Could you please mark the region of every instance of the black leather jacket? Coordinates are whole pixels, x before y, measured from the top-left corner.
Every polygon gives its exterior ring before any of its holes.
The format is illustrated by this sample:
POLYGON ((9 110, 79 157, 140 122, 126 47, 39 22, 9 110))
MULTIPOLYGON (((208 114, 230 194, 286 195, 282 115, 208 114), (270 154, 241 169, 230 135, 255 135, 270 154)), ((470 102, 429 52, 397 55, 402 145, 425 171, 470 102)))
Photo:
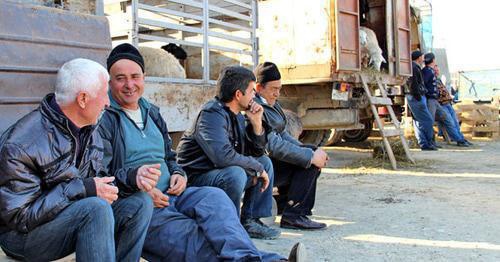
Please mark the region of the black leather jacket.
POLYGON ((267 149, 271 158, 300 166, 308 169, 311 165, 311 162, 314 151, 310 148, 302 146, 302 143, 290 135, 286 130, 286 123, 287 125, 286 117, 280 104, 277 102, 272 106, 264 102, 263 98, 257 95, 255 100, 264 107, 264 117, 263 119, 265 124, 268 143, 267 144, 267 149))
POLYGON ((226 106, 216 98, 210 101, 204 105, 195 122, 191 129, 186 131, 183 135, 177 149, 178 155, 178 163, 182 166, 189 176, 201 174, 209 171, 213 169, 222 168, 230 166, 239 166, 243 168, 253 175, 264 170, 263 166, 253 158, 248 156, 262 156, 265 152, 266 139, 264 134, 259 136, 255 135, 251 125, 245 126, 245 117, 241 114, 235 114, 226 106))
MULTIPOLYGON (((120 120, 122 116, 119 112, 120 108, 115 107, 112 102, 112 106, 107 108, 101 119, 98 130, 103 140, 105 156, 102 164, 107 168, 110 174, 115 176, 116 183, 119 188, 119 195, 125 197, 139 191, 136 181, 136 177, 139 166, 126 168, 124 166, 125 158, 125 141, 122 126, 120 120)), ((159 108, 152 104, 148 104, 147 112, 162 134, 163 135, 165 151, 165 160, 170 174, 176 173, 186 177, 185 171, 176 163, 176 154, 172 149, 172 141, 169 135, 166 123, 160 113, 159 108)))
POLYGON ((7 130, 0 139, 0 232, 14 230, 24 233, 31 231, 38 226, 51 220, 59 214, 62 210, 76 201, 96 194, 95 183, 92 178, 103 171, 102 162, 103 154, 102 141, 99 135, 93 131, 94 127, 82 128, 80 132, 85 132, 83 139, 85 148, 79 166, 76 166, 76 139, 70 131, 68 119, 50 107, 50 101, 56 98, 52 93, 44 98, 39 107, 22 118, 7 130))
POLYGON ((409 78, 407 83, 409 87, 409 93, 418 100, 420 100, 420 97, 424 96, 426 93, 426 88, 424 84, 424 80, 422 74, 420 66, 415 62, 413 60, 412 65, 412 77, 409 78))

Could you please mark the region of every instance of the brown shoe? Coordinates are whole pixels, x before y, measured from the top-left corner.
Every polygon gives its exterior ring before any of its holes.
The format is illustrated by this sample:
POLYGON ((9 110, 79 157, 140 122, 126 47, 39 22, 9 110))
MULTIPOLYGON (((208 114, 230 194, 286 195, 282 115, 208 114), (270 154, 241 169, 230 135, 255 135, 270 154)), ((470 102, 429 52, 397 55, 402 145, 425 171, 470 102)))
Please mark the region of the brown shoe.
POLYGON ((289 262, 303 262, 307 261, 307 254, 305 246, 302 243, 298 242, 292 247, 288 259, 289 262))
POLYGON ((324 223, 316 222, 310 219, 306 216, 301 216, 294 218, 288 218, 284 216, 281 219, 280 227, 285 228, 291 229, 308 230, 317 230, 326 228, 326 224, 324 223))

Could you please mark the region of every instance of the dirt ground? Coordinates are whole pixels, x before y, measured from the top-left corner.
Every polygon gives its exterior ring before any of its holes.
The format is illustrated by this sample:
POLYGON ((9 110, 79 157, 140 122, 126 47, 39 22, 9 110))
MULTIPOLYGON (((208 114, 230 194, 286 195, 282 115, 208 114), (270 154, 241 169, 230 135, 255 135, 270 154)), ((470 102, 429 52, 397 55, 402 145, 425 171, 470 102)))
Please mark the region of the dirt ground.
POLYGON ((388 160, 385 168, 372 168, 364 165, 378 164, 370 159, 371 151, 349 147, 334 147, 326 148, 330 156, 329 167, 324 169, 319 182, 313 219, 329 224, 327 230, 311 232, 292 230, 282 230, 282 237, 277 240, 255 241, 259 248, 268 251, 272 251, 287 255, 290 247, 297 241, 303 242, 307 248, 309 261, 500 261, 500 142, 475 141, 473 147, 464 149, 445 144, 440 151, 434 152, 411 150, 418 164, 396 171, 390 170, 388 160))
MULTIPOLYGON (((287 255, 291 246, 298 241, 303 242, 307 248, 309 261, 500 261, 500 142, 475 141, 475 145, 471 148, 464 149, 446 145, 442 150, 435 152, 412 151, 417 161, 417 166, 406 166, 397 171, 391 171, 387 160, 384 168, 374 167, 382 161, 371 161, 371 150, 352 147, 325 147, 330 156, 329 167, 324 169, 319 181, 316 204, 313 219, 327 223, 329 227, 325 230, 311 232, 292 230, 282 230, 282 237, 276 240, 254 241, 260 249, 287 255)), ((0 262, 11 261, 6 259, 0 251, 0 262)))

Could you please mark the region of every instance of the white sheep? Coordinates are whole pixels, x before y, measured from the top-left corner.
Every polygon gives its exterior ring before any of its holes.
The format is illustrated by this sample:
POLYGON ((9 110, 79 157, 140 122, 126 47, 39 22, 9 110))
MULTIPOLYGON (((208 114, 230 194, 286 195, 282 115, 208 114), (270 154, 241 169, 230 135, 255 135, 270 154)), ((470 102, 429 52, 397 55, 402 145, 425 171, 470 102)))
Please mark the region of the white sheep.
POLYGON ((171 54, 165 51, 165 50, 148 47, 140 46, 139 50, 143 57, 145 62, 145 72, 147 76, 161 77, 170 78, 186 78, 186 73, 184 69, 176 58, 171 54))
POLYGON ((382 49, 379 47, 376 35, 374 31, 366 27, 360 26, 360 31, 359 33, 362 62, 363 67, 368 67, 370 64, 375 70, 380 71, 381 63, 387 63, 382 54, 382 49))

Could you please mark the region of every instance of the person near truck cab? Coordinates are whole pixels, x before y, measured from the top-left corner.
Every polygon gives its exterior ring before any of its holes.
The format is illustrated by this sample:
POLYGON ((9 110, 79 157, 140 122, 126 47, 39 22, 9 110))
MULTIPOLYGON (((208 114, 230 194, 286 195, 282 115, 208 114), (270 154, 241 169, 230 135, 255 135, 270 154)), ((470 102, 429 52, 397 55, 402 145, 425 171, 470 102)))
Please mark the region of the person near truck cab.
POLYGON ((421 51, 417 50, 412 52, 412 75, 408 80, 407 85, 409 89, 406 95, 408 106, 412 114, 413 118, 414 132, 421 150, 437 150, 432 141, 434 135, 433 124, 433 119, 427 105, 426 89, 422 75, 421 68, 424 59, 421 51))
POLYGON ((153 209, 152 201, 146 193, 138 191, 127 196, 119 196, 120 182, 113 186, 114 176, 107 176, 106 168, 102 165, 103 155, 103 141, 95 129, 99 116, 109 101, 107 96, 109 75, 99 63, 85 59, 74 59, 64 64, 58 71, 54 93, 48 94, 42 101, 39 107, 19 120, 4 133, 0 140, 0 246, 8 256, 25 261, 52 261, 76 252, 76 261, 139 261, 144 241, 153 209))
POLYGON ((312 211, 315 201, 317 180, 321 173, 321 169, 327 165, 328 155, 320 148, 306 146, 290 135, 286 129, 287 119, 278 101, 281 88, 281 75, 276 65, 270 62, 264 62, 255 68, 257 94, 255 99, 264 109, 264 121, 268 143, 266 147, 273 164, 275 175, 274 184, 278 189, 279 195, 275 196, 278 207, 278 214, 282 214, 280 226, 286 228, 312 230, 325 228, 326 224, 311 220, 308 216, 312 215, 312 211))
MULTIPOLYGON (((432 122, 439 121, 444 127, 449 136, 452 141, 456 141, 456 145, 460 147, 467 147, 471 145, 456 128, 453 120, 449 113, 441 106, 438 100, 439 94, 437 86, 438 82, 434 68, 435 64, 435 55, 432 53, 428 53, 424 55, 424 60, 425 66, 422 70, 424 81, 426 88, 427 105, 432 118, 432 122)), ((433 145, 436 147, 440 147, 433 138, 433 145)))
MULTIPOLYGON (((452 104, 453 98, 439 76, 440 76, 440 68, 436 63, 434 66, 434 70, 436 74, 437 78, 438 96, 438 101, 446 113, 446 116, 453 125, 453 129, 455 130, 459 137, 459 138, 464 140, 469 146, 473 144, 465 139, 460 129, 460 125, 455 111, 452 104)), ((439 129, 442 134, 442 130, 446 128, 446 121, 438 120, 439 129)))

